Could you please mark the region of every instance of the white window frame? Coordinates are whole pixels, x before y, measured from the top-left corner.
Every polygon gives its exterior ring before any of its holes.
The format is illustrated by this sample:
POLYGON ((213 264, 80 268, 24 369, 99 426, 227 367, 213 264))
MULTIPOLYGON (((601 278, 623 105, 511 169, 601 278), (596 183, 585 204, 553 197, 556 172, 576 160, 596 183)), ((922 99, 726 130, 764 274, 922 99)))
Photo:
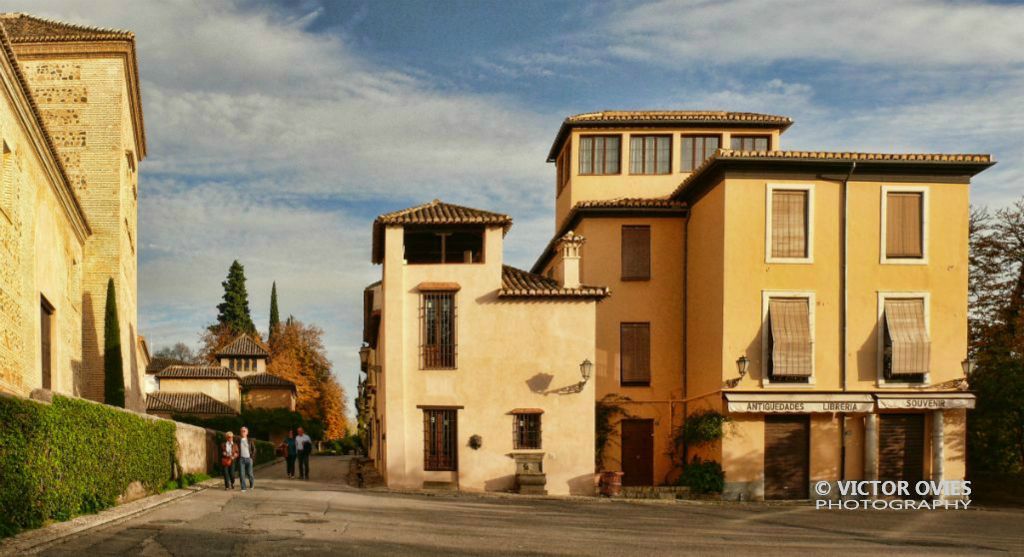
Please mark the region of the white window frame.
POLYGON ((816 296, 814 291, 762 290, 761 342, 761 387, 766 388, 791 389, 813 388, 815 384, 817 354, 816 349, 816 296), (809 312, 809 326, 812 348, 812 365, 811 374, 806 383, 780 382, 771 383, 768 372, 768 362, 770 358, 769 343, 771 332, 769 321, 769 301, 774 298, 802 298, 807 299, 809 312))
POLYGON ((815 184, 799 184, 767 183, 765 193, 765 262, 771 264, 814 264, 814 200, 815 184), (772 224, 773 212, 773 193, 778 190, 785 191, 803 191, 807 193, 807 257, 799 258, 773 257, 772 252, 772 244, 773 228, 772 224))
POLYGON ((885 325, 884 321, 885 301, 889 299, 922 299, 924 304, 924 316, 926 331, 931 341, 930 298, 930 292, 881 291, 877 293, 878 307, 877 324, 876 385, 880 388, 917 388, 931 385, 931 357, 929 363, 929 372, 924 374, 923 382, 887 381, 884 376, 884 349, 885 325))
POLYGON ((881 189, 880 218, 880 246, 879 258, 880 264, 911 265, 927 265, 929 258, 929 189, 925 186, 905 186, 883 185, 881 189), (922 194, 922 229, 921 233, 922 243, 922 258, 887 258, 887 199, 890 192, 897 193, 904 192, 922 194))

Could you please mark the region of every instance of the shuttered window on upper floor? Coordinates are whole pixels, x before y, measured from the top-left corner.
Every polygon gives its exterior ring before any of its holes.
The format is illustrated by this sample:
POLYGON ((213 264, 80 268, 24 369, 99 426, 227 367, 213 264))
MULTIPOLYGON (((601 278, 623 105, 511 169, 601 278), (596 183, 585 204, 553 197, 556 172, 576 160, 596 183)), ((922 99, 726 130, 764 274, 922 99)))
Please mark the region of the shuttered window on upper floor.
POLYGON ((651 376, 650 363, 650 323, 620 323, 620 381, 622 385, 649 385, 651 376))
POLYGON ((930 367, 930 341, 925 320, 925 300, 921 298, 902 298, 898 299, 885 299, 884 304, 884 345, 883 364, 884 378, 910 382, 918 382, 923 380, 930 367))
POLYGON ((923 192, 895 192, 891 191, 886 193, 886 225, 885 248, 887 258, 923 258, 923 219, 924 209, 923 204, 924 196, 923 192))
POLYGON ((769 377, 773 380, 811 377, 813 369, 813 343, 810 324, 810 302, 808 298, 771 298, 769 302, 769 315, 771 338, 769 377))
POLYGON ((772 258, 809 258, 808 247, 809 230, 808 225, 809 192, 805 190, 773 190, 771 194, 772 213, 771 254, 772 258))
POLYGON ((645 225, 628 225, 622 227, 621 252, 621 280, 649 280, 651 275, 651 238, 650 227, 645 225))

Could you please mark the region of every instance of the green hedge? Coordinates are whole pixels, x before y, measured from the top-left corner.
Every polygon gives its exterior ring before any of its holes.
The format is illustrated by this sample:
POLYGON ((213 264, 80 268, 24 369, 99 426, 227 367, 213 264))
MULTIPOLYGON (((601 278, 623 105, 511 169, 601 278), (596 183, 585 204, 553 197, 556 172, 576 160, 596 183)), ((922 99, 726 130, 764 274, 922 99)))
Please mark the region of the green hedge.
POLYGON ((0 402, 0 537, 10 536, 20 530, 38 527, 48 520, 63 521, 80 514, 95 512, 113 505, 132 482, 140 481, 151 494, 159 491, 172 476, 175 450, 175 426, 173 422, 149 420, 125 411, 99 404, 56 396, 49 405, 30 400, 3 396, 0 402))

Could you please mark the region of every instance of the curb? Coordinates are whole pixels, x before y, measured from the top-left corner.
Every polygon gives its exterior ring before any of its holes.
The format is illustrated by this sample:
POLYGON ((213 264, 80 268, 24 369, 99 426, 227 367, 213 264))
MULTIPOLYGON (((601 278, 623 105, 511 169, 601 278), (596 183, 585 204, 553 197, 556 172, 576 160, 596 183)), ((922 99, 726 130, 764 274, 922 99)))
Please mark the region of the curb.
MULTIPOLYGON (((52 524, 18 534, 10 538, 0 541, 0 555, 20 555, 36 553, 59 543, 68 537, 88 530, 116 524, 126 521, 138 515, 205 490, 222 484, 223 480, 218 476, 188 487, 154 495, 104 510, 99 513, 79 516, 67 521, 52 524)), ((282 462, 282 457, 254 467, 254 471, 266 468, 282 462)))
POLYGON ((0 555, 18 555, 36 553, 63 540, 68 537, 91 529, 123 522, 137 515, 175 501, 188 497, 206 489, 211 479, 189 487, 154 495, 128 503, 107 509, 95 514, 83 515, 64 522, 57 523, 21 533, 0 542, 0 555))

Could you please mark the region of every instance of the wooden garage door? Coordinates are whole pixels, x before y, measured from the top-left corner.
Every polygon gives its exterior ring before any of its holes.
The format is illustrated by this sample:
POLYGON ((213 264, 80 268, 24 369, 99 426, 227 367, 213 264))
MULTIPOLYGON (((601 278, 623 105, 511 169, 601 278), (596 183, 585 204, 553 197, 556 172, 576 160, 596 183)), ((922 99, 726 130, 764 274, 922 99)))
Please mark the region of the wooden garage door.
POLYGON ((879 480, 903 480, 914 482, 923 480, 924 448, 924 414, 889 414, 879 416, 879 480))
POLYGON ((765 431, 764 490, 766 499, 807 499, 809 484, 809 416, 803 415, 765 416, 765 431))
POLYGON ((628 419, 621 421, 621 459, 623 475, 622 484, 626 486, 653 486, 653 432, 654 424, 652 419, 628 419))

